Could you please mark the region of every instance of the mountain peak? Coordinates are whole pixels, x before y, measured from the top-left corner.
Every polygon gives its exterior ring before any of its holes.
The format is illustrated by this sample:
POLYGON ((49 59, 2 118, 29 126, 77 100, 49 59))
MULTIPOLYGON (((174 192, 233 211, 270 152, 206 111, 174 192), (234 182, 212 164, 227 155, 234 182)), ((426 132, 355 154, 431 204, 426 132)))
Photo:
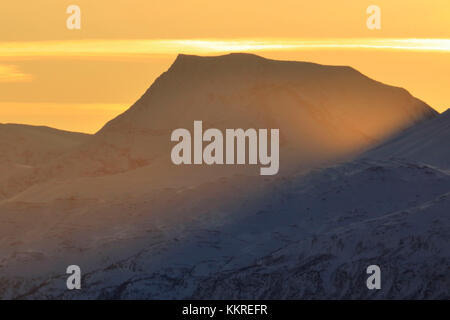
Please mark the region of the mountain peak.
POLYGON ((253 62, 270 61, 270 60, 254 54, 244 53, 229 53, 229 54, 214 56, 203 56, 184 54, 179 54, 173 63, 169 70, 169 71, 181 69, 189 69, 197 67, 201 64, 202 65, 209 65, 226 64, 230 66, 236 64, 246 65, 253 62))
POLYGON ((221 60, 225 61, 236 60, 241 60, 245 61, 254 60, 270 60, 255 54, 247 53, 236 52, 234 53, 230 53, 222 55, 208 56, 201 56, 197 55, 185 54, 180 53, 175 60, 174 63, 186 63, 198 61, 217 61, 221 60))
MULTIPOLYGON (((376 137, 383 126, 377 124, 375 120, 385 113, 397 119, 379 121, 391 123, 398 122, 406 124, 411 120, 420 120, 425 116, 435 116, 434 110, 421 101, 412 97, 406 90, 389 86, 369 78, 351 67, 345 66, 322 65, 317 63, 298 61, 272 60, 250 53, 230 53, 225 55, 205 56, 179 54, 169 69, 158 78, 135 104, 123 114, 109 122, 101 131, 102 132, 113 124, 127 123, 127 127, 151 126, 145 119, 153 112, 175 114, 189 110, 189 117, 198 112, 200 117, 208 118, 210 111, 214 114, 226 105, 226 108, 234 108, 238 114, 249 109, 249 105, 257 104, 261 108, 270 98, 277 110, 290 108, 291 104, 297 105, 297 111, 318 114, 344 115, 351 118, 352 113, 358 119, 357 123, 371 115, 371 119, 367 125, 369 136, 376 137), (400 106, 408 105, 406 112, 400 106), (377 133, 371 132, 376 128, 377 133)), ((159 128, 161 124, 153 124, 159 128)), ((177 123, 179 119, 172 119, 177 123)))
POLYGON ((314 82, 314 78, 332 77, 357 78, 368 78, 355 69, 349 66, 335 65, 324 65, 316 63, 304 61, 279 60, 269 59, 255 54, 247 53, 229 53, 229 54, 213 56, 203 56, 183 54, 179 54, 166 73, 173 74, 185 74, 192 78, 192 75, 201 73, 203 77, 211 78, 214 74, 234 74, 240 77, 251 74, 256 75, 260 78, 276 75, 278 77, 291 77, 309 79, 314 82))

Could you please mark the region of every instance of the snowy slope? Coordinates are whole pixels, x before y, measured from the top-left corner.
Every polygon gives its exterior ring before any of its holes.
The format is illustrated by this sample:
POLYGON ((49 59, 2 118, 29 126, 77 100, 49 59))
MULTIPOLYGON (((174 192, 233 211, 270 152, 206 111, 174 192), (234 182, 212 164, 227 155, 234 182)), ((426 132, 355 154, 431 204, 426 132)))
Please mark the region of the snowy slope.
MULTIPOLYGON (((172 200, 183 206, 171 208, 166 217, 148 216, 142 217, 133 229, 121 227, 116 230, 114 238, 104 236, 110 243, 101 240, 99 235, 96 243, 82 242, 72 249, 75 253, 58 261, 65 252, 61 251, 51 258, 51 272, 41 279, 40 271, 32 278, 7 277, 0 292, 2 297, 41 298, 247 298, 308 298, 449 298, 449 278, 447 274, 450 263, 449 233, 450 229, 449 208, 450 175, 436 168, 399 161, 359 160, 353 162, 262 185, 256 183, 222 181, 221 190, 234 189, 233 201, 226 197, 221 205, 208 205, 199 213, 198 204, 188 200, 193 193, 199 191, 206 195, 201 203, 211 203, 219 195, 209 192, 211 185, 204 185, 193 191, 185 190, 172 200), (64 291, 64 276, 60 271, 66 261, 78 261, 86 274, 83 291, 77 292, 64 291), (382 273, 382 290, 373 293, 365 287, 365 268, 371 264, 381 265, 382 273), (242 193, 250 187, 256 192, 252 198, 242 193)), ((46 253, 36 253, 38 258, 31 260, 37 269, 45 260, 46 253)))
MULTIPOLYGON (((13 183, 9 183, 10 178, 17 176, 15 180, 19 180, 25 176, 29 176, 33 169, 39 167, 60 156, 66 152, 87 141, 90 135, 65 131, 42 126, 35 126, 16 124, 0 124, 0 199, 12 194, 15 192, 16 187, 13 183)), ((21 188, 19 183, 19 189, 21 188)))
POLYGON ((16 124, 0 124, 0 163, 10 162, 25 165, 35 166, 47 162, 51 159, 56 157, 68 150, 84 142, 91 135, 80 133, 70 132, 42 126, 36 126, 16 124))
POLYGON ((408 129, 393 138, 388 142, 370 151, 363 156, 380 158, 393 157, 409 159, 415 161, 423 162, 428 164, 437 166, 444 169, 450 169, 450 108, 448 110, 430 121, 426 121, 421 124, 408 129))

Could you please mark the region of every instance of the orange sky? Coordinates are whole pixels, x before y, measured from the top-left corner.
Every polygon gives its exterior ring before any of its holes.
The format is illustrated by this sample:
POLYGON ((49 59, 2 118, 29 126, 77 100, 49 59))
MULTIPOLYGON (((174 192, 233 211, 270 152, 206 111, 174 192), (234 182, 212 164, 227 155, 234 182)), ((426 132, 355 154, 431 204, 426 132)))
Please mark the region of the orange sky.
POLYGON ((102 0, 42 0, 38 1, 16 0, 0 2, 0 123, 10 122, 47 125, 64 129, 88 132, 95 132, 107 121, 130 106, 147 88, 159 74, 168 68, 178 52, 206 55, 239 51, 253 52, 271 58, 312 61, 327 64, 350 65, 367 75, 382 82, 403 87, 438 110, 443 112, 450 104, 450 0, 420 1, 416 0, 376 1, 350 0, 333 1, 271 0, 210 1, 200 0, 179 1, 125 0, 108 1, 102 0), (66 9, 72 3, 81 7, 82 23, 81 30, 67 30, 66 25, 66 9), (381 9, 381 30, 369 30, 366 26, 366 7, 376 3, 381 9))

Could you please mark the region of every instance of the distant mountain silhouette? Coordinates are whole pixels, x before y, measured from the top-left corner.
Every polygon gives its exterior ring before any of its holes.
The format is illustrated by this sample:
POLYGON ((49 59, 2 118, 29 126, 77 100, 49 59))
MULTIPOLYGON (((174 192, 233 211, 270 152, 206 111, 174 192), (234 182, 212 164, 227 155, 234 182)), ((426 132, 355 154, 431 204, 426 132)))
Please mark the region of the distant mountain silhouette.
POLYGON ((230 54, 225 56, 207 57, 179 55, 169 70, 161 75, 140 99, 128 110, 108 123, 96 134, 94 154, 102 159, 102 144, 122 151, 121 160, 126 155, 127 159, 119 169, 112 163, 111 170, 127 170, 150 163, 161 156, 165 158, 170 149, 169 136, 174 128, 191 128, 194 120, 203 120, 205 126, 223 128, 280 128, 284 169, 291 162, 307 166, 321 161, 344 157, 359 151, 418 121, 435 116, 436 112, 426 104, 410 95, 406 90, 382 84, 367 77, 350 67, 326 66, 313 63, 269 60, 252 54, 230 54))

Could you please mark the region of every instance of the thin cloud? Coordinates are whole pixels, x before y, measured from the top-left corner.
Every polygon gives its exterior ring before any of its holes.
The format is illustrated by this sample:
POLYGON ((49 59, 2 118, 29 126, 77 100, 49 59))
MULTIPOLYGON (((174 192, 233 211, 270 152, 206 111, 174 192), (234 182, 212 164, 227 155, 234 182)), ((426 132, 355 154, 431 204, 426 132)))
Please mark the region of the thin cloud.
POLYGON ((11 82, 29 82, 33 79, 32 75, 24 73, 19 70, 17 66, 11 65, 0 65, 0 83, 11 82))
POLYGON ((93 39, 85 40, 18 42, 6 42, 0 43, 0 58, 11 59, 32 59, 48 57, 64 58, 124 57, 145 55, 186 53, 191 54, 207 54, 235 52, 288 51, 315 50, 376 50, 401 51, 446 52, 450 52, 450 39, 389 39, 362 38, 358 39, 328 39, 312 40, 290 39, 261 39, 257 40, 239 39, 156 39, 130 40, 107 40, 103 39, 97 40, 93 39))

